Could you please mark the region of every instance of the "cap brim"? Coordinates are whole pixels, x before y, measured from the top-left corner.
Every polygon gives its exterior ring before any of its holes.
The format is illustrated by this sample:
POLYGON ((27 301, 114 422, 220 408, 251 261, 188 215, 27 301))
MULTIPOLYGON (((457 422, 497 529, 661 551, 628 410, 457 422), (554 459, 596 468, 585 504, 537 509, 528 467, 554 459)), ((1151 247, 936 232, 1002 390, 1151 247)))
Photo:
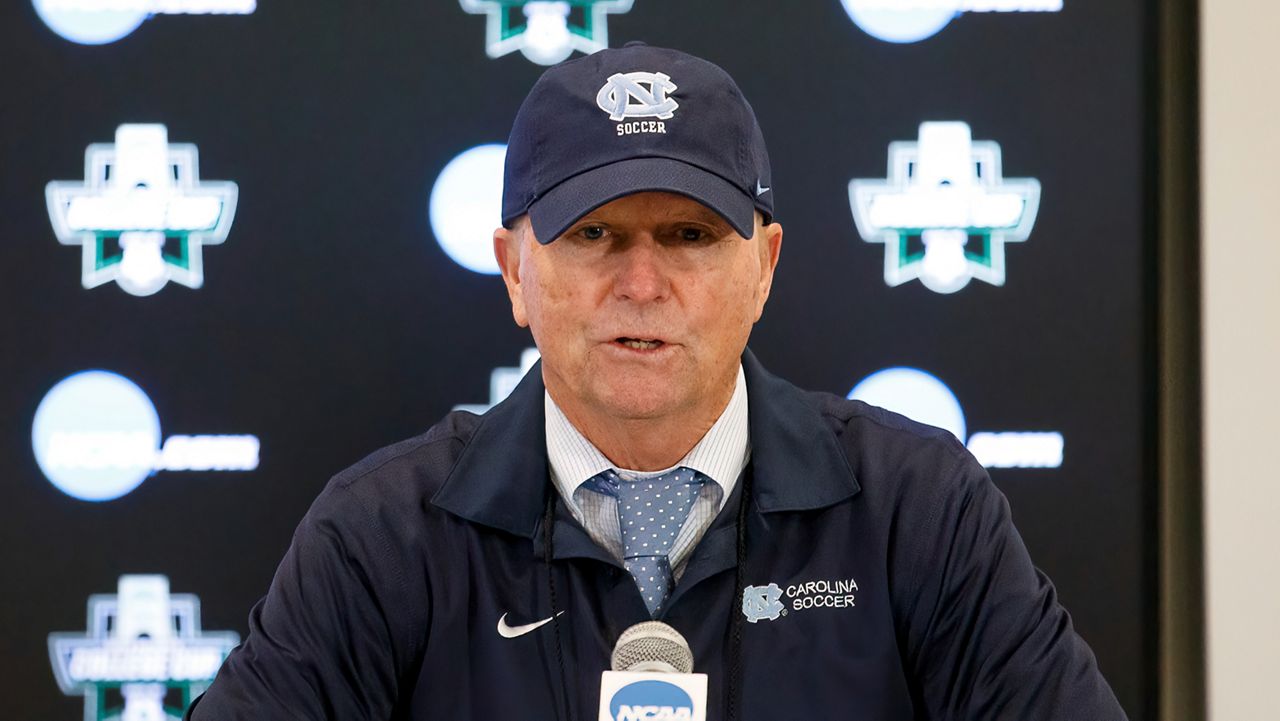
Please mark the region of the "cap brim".
POLYGON ((646 157, 623 160, 581 173, 561 183, 531 204, 528 211, 535 236, 540 244, 547 244, 557 238, 585 214, 609 202, 638 192, 657 191, 676 193, 698 201, 721 216, 743 237, 753 237, 755 204, 747 193, 717 175, 681 161, 667 158, 646 157))

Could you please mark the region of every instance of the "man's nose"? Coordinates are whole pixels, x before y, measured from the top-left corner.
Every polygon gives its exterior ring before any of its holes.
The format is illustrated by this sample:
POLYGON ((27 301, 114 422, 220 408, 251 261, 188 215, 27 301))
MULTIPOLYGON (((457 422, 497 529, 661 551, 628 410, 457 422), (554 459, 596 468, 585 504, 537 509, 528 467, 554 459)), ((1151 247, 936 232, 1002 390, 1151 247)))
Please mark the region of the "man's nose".
POLYGON ((634 239, 618 252, 615 273, 614 294, 617 298, 638 302, 651 302, 663 300, 669 295, 670 287, 668 274, 664 266, 661 247, 651 236, 645 235, 634 239))

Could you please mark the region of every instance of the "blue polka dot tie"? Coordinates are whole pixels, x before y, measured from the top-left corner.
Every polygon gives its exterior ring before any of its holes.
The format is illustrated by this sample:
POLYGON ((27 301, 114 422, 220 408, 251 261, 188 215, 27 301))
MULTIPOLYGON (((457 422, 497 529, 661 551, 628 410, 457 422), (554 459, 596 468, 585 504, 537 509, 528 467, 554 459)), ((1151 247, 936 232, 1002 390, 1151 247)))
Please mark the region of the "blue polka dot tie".
POLYGON ((656 477, 636 480, 624 480, 612 469, 593 477, 586 487, 594 491, 614 496, 618 499, 617 510, 624 552, 624 565, 634 578, 652 618, 657 617, 670 594, 673 581, 668 555, 706 478, 688 467, 680 467, 656 477))

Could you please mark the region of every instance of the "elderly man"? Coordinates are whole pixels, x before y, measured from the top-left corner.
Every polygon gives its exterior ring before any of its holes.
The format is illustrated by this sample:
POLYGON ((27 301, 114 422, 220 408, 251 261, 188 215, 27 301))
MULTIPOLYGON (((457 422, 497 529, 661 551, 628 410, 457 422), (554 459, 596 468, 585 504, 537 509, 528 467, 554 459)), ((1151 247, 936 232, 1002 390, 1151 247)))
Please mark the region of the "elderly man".
POLYGON ((543 357, 508 399, 483 416, 455 412, 425 434, 382 450, 332 480, 300 525, 266 597, 251 611, 249 636, 188 716, 199 721, 242 719, 589 719, 596 715, 600 677, 620 632, 641 621, 658 618, 687 636, 699 671, 708 674, 710 719, 1117 720, 1125 716, 1011 524, 1007 504, 980 466, 950 434, 864 404, 797 389, 765 371, 745 347, 769 295, 784 233, 773 217, 773 179, 756 117, 731 78, 715 65, 683 53, 635 44, 554 66, 536 83, 515 120, 507 156, 503 220, 493 242, 517 323, 530 329, 543 357))

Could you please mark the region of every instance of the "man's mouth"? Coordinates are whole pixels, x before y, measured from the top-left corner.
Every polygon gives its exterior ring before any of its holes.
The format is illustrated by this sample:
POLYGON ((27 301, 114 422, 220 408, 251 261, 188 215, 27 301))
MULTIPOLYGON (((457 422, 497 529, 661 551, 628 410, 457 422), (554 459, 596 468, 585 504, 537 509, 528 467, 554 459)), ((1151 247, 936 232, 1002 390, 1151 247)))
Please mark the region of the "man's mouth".
POLYGON ((663 341, 659 340, 641 339, 625 337, 619 337, 614 341, 631 349, 640 351, 653 350, 665 345, 663 341))

